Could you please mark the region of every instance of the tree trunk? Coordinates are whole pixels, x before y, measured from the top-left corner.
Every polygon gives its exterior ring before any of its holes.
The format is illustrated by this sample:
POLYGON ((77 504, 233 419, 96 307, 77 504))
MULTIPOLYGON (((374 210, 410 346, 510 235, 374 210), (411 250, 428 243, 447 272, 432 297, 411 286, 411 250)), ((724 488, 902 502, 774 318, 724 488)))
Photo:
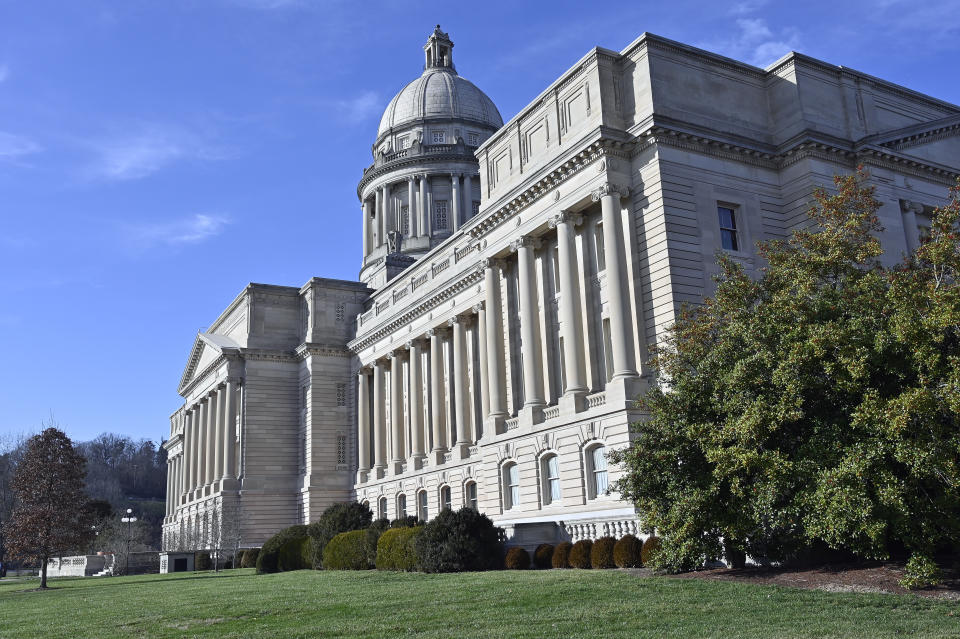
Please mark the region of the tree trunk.
POLYGON ((47 567, 49 558, 45 556, 42 558, 41 575, 41 580, 40 589, 47 589, 47 567))

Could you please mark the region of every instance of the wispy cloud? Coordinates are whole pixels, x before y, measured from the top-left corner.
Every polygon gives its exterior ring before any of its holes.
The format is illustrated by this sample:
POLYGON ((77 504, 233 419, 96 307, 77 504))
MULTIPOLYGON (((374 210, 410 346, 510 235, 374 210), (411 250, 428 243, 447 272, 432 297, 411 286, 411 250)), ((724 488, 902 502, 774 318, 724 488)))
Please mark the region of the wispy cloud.
POLYGON ((311 4, 305 0, 222 0, 224 3, 250 9, 263 10, 270 10, 292 8, 308 7, 311 4))
POLYGON ((378 93, 371 91, 366 91, 352 98, 333 101, 329 103, 338 113, 342 118, 350 122, 355 123, 363 122, 374 116, 379 115, 387 104, 382 102, 378 93))
POLYGON ((227 216, 215 214, 196 214, 192 216, 160 223, 148 223, 123 227, 123 233, 127 246, 132 249, 144 250, 158 246, 180 246, 197 244, 221 234, 229 224, 230 220, 227 216))
POLYGON ((798 30, 792 27, 786 27, 775 30, 770 28, 765 20, 761 18, 740 17, 735 20, 737 31, 731 37, 723 40, 704 43, 700 46, 706 49, 715 51, 732 58, 745 61, 756 66, 767 66, 789 52, 799 49, 801 41, 798 30))
POLYGON ((95 152, 96 160, 85 168, 84 175, 88 178, 121 181, 141 179, 153 174, 179 161, 213 161, 230 158, 233 154, 206 141, 203 136, 175 127, 156 125, 144 125, 135 132, 112 136, 97 140, 90 141, 86 144, 95 152))
POLYGON ((10 74, 9 66, 5 64, 0 64, 0 83, 5 82, 8 78, 10 74))
POLYGON ((39 144, 28 138, 10 133, 6 132, 0 131, 0 161, 16 164, 21 164, 24 157, 38 152, 43 150, 39 144))

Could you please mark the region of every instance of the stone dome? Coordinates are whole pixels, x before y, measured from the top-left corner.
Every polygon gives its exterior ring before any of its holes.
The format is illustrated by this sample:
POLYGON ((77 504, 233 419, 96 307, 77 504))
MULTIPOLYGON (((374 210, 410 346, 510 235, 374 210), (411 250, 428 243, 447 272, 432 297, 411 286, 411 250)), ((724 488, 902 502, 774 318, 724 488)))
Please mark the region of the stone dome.
POLYGON ((398 129, 407 125, 431 119, 461 120, 496 130, 503 126, 502 117, 491 99, 471 82, 458 75, 452 61, 452 43, 438 26, 425 47, 426 61, 422 75, 408 84, 391 100, 382 117, 377 134, 378 141, 392 129, 398 129))

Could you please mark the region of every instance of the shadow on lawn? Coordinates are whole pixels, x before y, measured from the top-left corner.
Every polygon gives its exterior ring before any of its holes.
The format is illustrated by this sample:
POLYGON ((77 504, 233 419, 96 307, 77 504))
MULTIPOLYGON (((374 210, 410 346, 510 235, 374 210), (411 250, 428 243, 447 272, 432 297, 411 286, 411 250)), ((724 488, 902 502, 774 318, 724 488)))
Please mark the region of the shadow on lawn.
MULTIPOLYGON (((77 584, 69 587, 48 586, 47 591, 54 590, 77 590, 85 588, 96 587, 103 589, 128 587, 141 584, 164 583, 182 583, 181 579, 147 579, 132 581, 115 581, 109 577, 95 578, 81 578, 70 579, 71 584, 77 584)), ((254 577, 256 574, 243 574, 211 573, 204 575, 190 576, 185 579, 189 581, 207 579, 240 578, 254 577)), ((38 588, 10 591, 12 593, 43 592, 38 588)))

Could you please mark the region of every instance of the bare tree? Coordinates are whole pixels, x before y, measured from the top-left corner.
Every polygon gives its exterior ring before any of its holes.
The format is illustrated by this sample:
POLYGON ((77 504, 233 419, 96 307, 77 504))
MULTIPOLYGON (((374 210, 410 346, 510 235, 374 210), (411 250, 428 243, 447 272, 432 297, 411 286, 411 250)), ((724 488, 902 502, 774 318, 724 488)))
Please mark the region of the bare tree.
POLYGON ((11 485, 16 501, 11 520, 4 525, 5 533, 10 554, 24 560, 35 560, 41 562, 41 588, 47 588, 47 563, 50 558, 84 547, 92 531, 84 486, 86 460, 74 447, 70 439, 58 428, 51 426, 28 440, 25 453, 16 470, 11 485))
POLYGON ((5 524, 10 520, 15 504, 14 494, 11 484, 16 468, 22 457, 25 450, 27 437, 22 434, 5 434, 0 436, 0 578, 6 576, 7 568, 7 547, 5 531, 5 524))

